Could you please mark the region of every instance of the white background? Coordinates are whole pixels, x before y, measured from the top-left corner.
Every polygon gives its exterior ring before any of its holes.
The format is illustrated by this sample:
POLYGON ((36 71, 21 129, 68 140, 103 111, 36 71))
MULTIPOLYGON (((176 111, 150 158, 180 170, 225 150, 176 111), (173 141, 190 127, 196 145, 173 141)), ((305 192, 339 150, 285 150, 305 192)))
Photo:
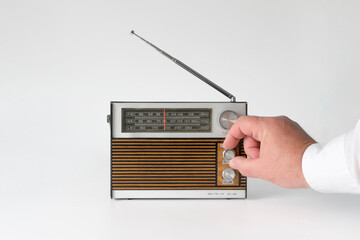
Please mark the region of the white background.
POLYGON ((106 120, 111 100, 168 101, 227 101, 226 98, 174 64, 142 42, 129 34, 132 29, 234 94, 239 101, 248 101, 250 115, 287 115, 297 121, 318 141, 323 142, 352 128, 360 117, 359 77, 360 1, 165 1, 108 1, 71 0, 32 1, 0 0, 0 239, 254 239, 360 239, 360 197, 355 195, 327 195, 308 190, 285 190, 260 180, 249 179, 248 200, 149 200, 115 201, 110 199, 109 128, 106 120))

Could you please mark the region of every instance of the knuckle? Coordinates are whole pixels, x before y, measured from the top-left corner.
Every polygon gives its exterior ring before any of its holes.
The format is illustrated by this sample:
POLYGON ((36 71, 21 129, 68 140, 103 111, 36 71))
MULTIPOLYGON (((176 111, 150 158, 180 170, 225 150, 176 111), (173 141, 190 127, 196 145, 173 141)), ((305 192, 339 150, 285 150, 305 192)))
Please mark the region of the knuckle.
POLYGON ((288 117, 284 115, 280 115, 282 116, 272 117, 270 117, 266 119, 266 123, 270 126, 280 126, 289 124, 290 121, 291 123, 291 119, 288 117))
POLYGON ((267 117, 265 121, 267 125, 277 125, 280 120, 280 118, 278 117, 267 117))
POLYGON ((279 119, 284 120, 289 120, 289 118, 288 117, 284 115, 282 115, 278 116, 279 119))
POLYGON ((289 117, 282 115, 283 116, 279 116, 279 118, 280 122, 284 124, 288 124, 293 122, 289 117))

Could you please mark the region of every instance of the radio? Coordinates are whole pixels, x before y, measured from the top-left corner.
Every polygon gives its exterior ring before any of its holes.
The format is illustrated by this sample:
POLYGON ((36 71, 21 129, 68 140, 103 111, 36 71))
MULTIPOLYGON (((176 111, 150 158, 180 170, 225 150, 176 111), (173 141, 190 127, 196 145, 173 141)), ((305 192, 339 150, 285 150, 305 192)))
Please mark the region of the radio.
POLYGON ((108 116, 111 132, 111 199, 161 198, 246 198, 247 188, 247 178, 229 167, 228 163, 234 156, 245 156, 242 141, 233 149, 226 150, 221 146, 230 127, 236 122, 237 118, 247 114, 247 102, 237 102, 234 96, 191 68, 141 37, 131 30, 131 33, 144 41, 177 64, 229 98, 231 102, 137 102, 111 101, 111 112, 108 116))

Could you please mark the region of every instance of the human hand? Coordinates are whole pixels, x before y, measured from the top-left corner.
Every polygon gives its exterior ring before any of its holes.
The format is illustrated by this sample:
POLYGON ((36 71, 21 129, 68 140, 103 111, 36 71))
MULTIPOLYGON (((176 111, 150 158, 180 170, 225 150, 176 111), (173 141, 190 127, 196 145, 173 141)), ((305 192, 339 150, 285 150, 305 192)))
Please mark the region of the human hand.
POLYGON ((224 149, 232 149, 238 144, 239 140, 244 138, 244 150, 248 157, 237 156, 229 162, 230 167, 238 170, 243 176, 260 178, 271 182, 282 187, 289 188, 308 188, 309 186, 304 177, 302 169, 302 156, 307 147, 315 142, 298 124, 287 117, 283 116, 277 117, 267 117, 241 116, 230 130, 223 144, 224 149))

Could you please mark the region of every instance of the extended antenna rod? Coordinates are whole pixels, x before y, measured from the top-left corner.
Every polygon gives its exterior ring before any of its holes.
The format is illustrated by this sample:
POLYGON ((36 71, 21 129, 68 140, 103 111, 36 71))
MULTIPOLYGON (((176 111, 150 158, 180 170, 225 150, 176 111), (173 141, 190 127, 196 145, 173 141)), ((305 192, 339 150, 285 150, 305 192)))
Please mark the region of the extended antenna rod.
POLYGON ((230 93, 202 75, 191 68, 179 60, 173 57, 164 51, 154 45, 138 35, 132 29, 131 34, 132 34, 136 36, 154 48, 178 65, 194 75, 203 81, 217 90, 223 94, 230 99, 231 102, 236 102, 236 98, 230 93))

